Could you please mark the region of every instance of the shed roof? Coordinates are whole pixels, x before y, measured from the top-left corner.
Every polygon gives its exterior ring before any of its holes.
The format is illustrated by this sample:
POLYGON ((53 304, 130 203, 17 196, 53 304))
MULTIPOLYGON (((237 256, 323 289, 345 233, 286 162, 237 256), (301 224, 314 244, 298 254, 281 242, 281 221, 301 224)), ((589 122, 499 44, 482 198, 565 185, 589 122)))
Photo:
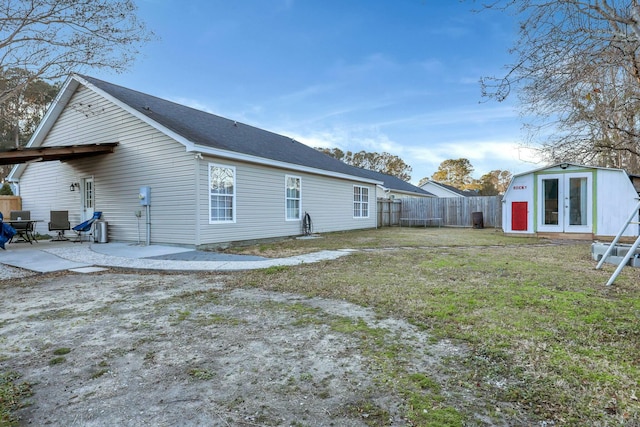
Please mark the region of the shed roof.
POLYGON ((575 167, 583 169, 588 169, 611 170, 618 170, 627 173, 622 169, 597 166, 591 166, 568 162, 558 162, 558 163, 547 165, 539 168, 513 175, 514 178, 517 177, 539 172, 549 169, 560 167, 562 169, 566 169, 570 167, 575 167))

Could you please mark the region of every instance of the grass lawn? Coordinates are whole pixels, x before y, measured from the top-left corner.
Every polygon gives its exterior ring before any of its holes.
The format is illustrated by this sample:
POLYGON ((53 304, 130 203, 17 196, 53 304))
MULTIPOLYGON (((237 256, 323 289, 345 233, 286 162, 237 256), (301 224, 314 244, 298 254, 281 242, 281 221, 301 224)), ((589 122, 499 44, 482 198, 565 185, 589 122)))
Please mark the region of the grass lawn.
POLYGON ((473 420, 473 405, 461 405, 466 396, 474 396, 474 404, 492 408, 518 425, 517 420, 532 420, 550 425, 640 426, 640 269, 625 268, 612 287, 604 286, 615 266, 609 265, 598 271, 590 254, 590 242, 557 242, 527 238, 506 237, 493 229, 413 228, 385 228, 376 230, 326 234, 317 239, 287 241, 242 248, 239 252, 274 257, 328 249, 358 249, 351 255, 337 260, 294 267, 281 267, 232 275, 237 286, 253 286, 266 289, 346 300, 376 309, 380 315, 404 318, 428 331, 438 341, 449 339, 470 349, 467 355, 449 361, 450 370, 440 378, 426 378, 402 368, 401 351, 394 353, 386 350, 378 355, 383 367, 380 380, 404 391, 408 405, 408 419, 415 425, 463 425, 473 420))

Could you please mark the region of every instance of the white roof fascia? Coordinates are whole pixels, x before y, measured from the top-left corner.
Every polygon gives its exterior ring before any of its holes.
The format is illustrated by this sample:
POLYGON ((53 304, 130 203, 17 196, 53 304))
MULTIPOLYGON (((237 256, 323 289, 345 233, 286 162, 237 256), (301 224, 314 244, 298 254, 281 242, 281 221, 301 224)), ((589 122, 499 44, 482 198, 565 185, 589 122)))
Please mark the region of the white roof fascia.
POLYGON ((383 181, 360 177, 356 175, 351 175, 315 168, 269 159, 262 157, 245 154, 227 150, 215 149, 215 148, 193 144, 193 148, 187 148, 187 151, 194 151, 213 156, 250 163, 275 167, 313 174, 363 182, 374 184, 382 184, 383 181))
POLYGON ((39 147, 42 143, 50 130, 53 126, 63 110, 66 106, 80 84, 70 78, 67 79, 62 88, 54 100, 51 106, 47 111, 26 146, 26 148, 33 147, 39 147))
MULTIPOLYGON (((28 148, 40 146, 71 98, 80 83, 69 77, 65 82, 54 100, 42 119, 25 147, 28 148)), ((17 182, 24 171, 26 164, 14 165, 7 177, 7 181, 13 182, 17 182)))

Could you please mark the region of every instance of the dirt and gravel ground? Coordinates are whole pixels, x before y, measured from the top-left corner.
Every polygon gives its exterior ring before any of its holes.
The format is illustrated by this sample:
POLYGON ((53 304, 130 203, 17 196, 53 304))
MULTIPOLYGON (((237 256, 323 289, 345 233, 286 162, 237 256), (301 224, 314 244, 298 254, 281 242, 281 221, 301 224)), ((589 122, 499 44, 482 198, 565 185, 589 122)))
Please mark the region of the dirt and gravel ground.
POLYGON ((442 374, 441 363, 444 358, 463 355, 465 350, 446 342, 433 343, 429 336, 401 320, 377 318, 371 310, 343 302, 259 290, 227 288, 224 276, 189 274, 129 274, 122 272, 82 275, 68 273, 22 277, 16 269, 14 277, 0 281, 0 369, 21 373, 20 380, 33 384, 29 405, 19 411, 20 425, 93 426, 137 425, 180 426, 326 426, 405 425, 403 399, 394 392, 394 387, 377 384, 379 365, 361 350, 366 336, 337 330, 332 324, 343 322, 365 322, 369 329, 384 331, 385 338, 406 349, 408 369, 435 377, 442 374))

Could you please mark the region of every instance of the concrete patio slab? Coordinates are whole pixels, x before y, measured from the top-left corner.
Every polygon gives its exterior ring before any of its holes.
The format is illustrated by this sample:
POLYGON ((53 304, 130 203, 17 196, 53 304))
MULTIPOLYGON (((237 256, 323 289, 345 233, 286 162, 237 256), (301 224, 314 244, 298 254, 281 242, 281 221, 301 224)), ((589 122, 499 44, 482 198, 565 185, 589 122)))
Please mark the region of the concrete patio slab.
POLYGON ((74 261, 59 257, 41 250, 28 248, 30 249, 12 250, 8 250, 0 252, 0 263, 12 266, 42 273, 67 270, 74 268, 87 267, 92 265, 89 263, 74 261))
POLYGON ((101 268, 108 267, 145 270, 168 271, 233 271, 257 269, 279 266, 295 265, 338 258, 349 254, 352 250, 324 251, 285 258, 272 259, 255 256, 237 255, 203 251, 183 247, 156 245, 143 246, 126 243, 109 243, 101 244, 88 242, 82 243, 42 241, 31 245, 22 243, 8 245, 6 251, 0 251, 0 263, 10 266, 41 273, 66 270, 88 273, 102 270, 93 270, 88 268, 101 268))

